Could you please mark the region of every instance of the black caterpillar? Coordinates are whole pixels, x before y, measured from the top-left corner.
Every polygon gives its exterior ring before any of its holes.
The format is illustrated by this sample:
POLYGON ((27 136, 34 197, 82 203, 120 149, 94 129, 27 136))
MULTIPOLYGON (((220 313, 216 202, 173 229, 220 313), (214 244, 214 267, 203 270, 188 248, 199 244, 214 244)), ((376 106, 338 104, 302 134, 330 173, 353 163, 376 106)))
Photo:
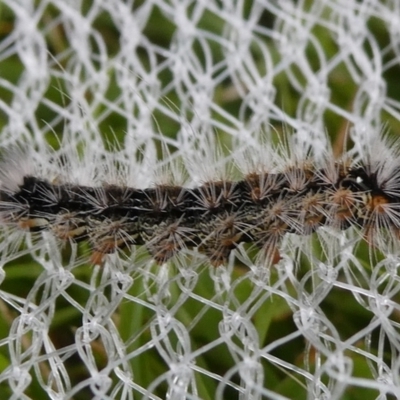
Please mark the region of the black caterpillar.
POLYGON ((374 237, 382 229, 389 229, 398 234, 400 227, 399 219, 393 218, 393 211, 400 207, 400 196, 387 188, 379 175, 379 169, 366 165, 351 166, 343 160, 325 168, 313 169, 309 160, 300 165, 275 173, 249 173, 240 181, 212 181, 195 188, 163 185, 142 189, 112 185, 93 187, 59 183, 28 175, 12 190, 3 186, 0 190, 0 212, 2 224, 35 231, 49 230, 60 240, 89 241, 93 249, 92 261, 100 264, 105 254, 130 245, 145 245, 158 264, 165 262, 186 247, 194 247, 207 256, 212 264, 216 266, 226 263, 231 251, 241 243, 253 243, 260 247, 272 263, 279 261, 279 244, 285 234, 309 235, 322 226, 330 226, 340 230, 353 226, 359 227, 368 241, 374 243, 374 237))

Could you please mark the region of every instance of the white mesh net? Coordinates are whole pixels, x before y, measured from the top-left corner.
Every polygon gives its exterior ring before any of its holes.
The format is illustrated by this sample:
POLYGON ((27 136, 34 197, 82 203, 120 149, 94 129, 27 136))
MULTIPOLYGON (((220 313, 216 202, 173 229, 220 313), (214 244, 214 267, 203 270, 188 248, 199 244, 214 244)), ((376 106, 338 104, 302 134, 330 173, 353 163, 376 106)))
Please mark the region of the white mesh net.
MULTIPOLYGON (((22 142, 35 149, 34 158, 38 165, 45 163, 48 143, 73 166, 67 172, 80 182, 118 180, 118 172, 108 170, 111 164, 125 166, 134 186, 147 187, 171 171, 176 179, 181 171, 180 160, 187 160, 183 179, 193 185, 234 168, 243 153, 252 154, 262 140, 265 146, 284 130, 292 132, 298 143, 311 146, 316 157, 324 153, 331 139, 335 155, 340 153, 349 130, 358 155, 363 156, 365 137, 384 128, 393 133, 400 133, 400 2, 396 0, 250 1, 106 0, 0 0, 0 101, 1 147, 8 149, 22 142), (217 158, 209 152, 214 143, 222 148, 217 158)), ((399 260, 396 249, 371 257, 367 245, 351 238, 358 233, 325 231, 307 238, 288 237, 285 249, 297 248, 302 251, 283 251, 281 261, 269 269, 255 263, 256 257, 244 248, 233 253, 228 264, 215 269, 194 251, 158 267, 141 247, 106 256, 103 266, 90 266, 85 244, 62 246, 49 234, 43 233, 39 242, 22 232, 3 232, 1 245, 0 391, 5 399, 137 399, 295 399, 382 399, 400 397, 399 260)), ((58 174, 50 162, 43 169, 58 174)))

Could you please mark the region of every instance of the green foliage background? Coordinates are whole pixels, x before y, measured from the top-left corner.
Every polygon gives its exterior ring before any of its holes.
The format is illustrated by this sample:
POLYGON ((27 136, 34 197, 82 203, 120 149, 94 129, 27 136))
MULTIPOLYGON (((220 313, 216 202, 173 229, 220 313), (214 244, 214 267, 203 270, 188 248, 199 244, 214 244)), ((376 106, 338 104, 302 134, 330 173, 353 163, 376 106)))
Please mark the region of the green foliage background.
MULTIPOLYGON (((371 321, 372 313, 360 306, 349 291, 343 291, 336 288, 332 290, 324 303, 324 311, 340 333, 343 340, 359 331, 371 321)), ((262 303, 252 321, 258 332, 262 346, 296 330, 291 310, 282 297, 274 296, 262 303)), ((139 303, 124 301, 113 318, 122 338, 127 341, 128 351, 134 351, 150 339, 149 323, 153 314, 139 303)), ((197 349, 219 338, 218 325, 222 316, 211 308, 198 319, 203 305, 190 298, 178 312, 179 319, 188 327, 193 320, 199 319, 191 331, 192 349, 197 349)), ((22 298, 26 297, 43 269, 28 256, 24 256, 8 265, 1 289, 22 298)), ((60 299, 56 316, 53 321, 49 334, 58 349, 73 344, 75 330, 81 323, 81 313, 69 303, 60 299)), ((306 399, 307 393, 301 377, 295 377, 265 361, 265 387, 291 399, 306 399)), ((153 348, 130 360, 136 383, 146 387, 169 368, 153 348)), ((339 64, 331 76, 332 102, 350 110, 357 88, 344 65, 339 64)), ((197 358, 197 366, 224 376, 234 362, 226 346, 222 345, 197 358)), ((155 8, 145 32, 153 43, 159 43, 161 47, 169 43, 175 28, 165 19, 160 11, 155 8)), ((286 74, 276 76, 277 104, 282 104, 288 115, 295 116, 299 97, 290 84, 286 74)), ((306 345, 300 334, 296 339, 270 353, 283 360, 303 368, 306 345)), ((326 127, 338 155, 343 148, 348 122, 330 110, 325 113, 326 127)), ((105 13, 93 22, 93 26, 105 40, 110 55, 114 55, 119 47, 119 30, 105 13)), ((100 124, 101 132, 108 141, 123 141, 125 122, 121 116, 111 112, 100 124)), ((232 94, 232 82, 226 82, 216 92, 216 103, 233 115, 238 115, 241 99, 232 94)), ((0 77, 17 86, 24 67, 17 55, 0 61, 0 77)), ((67 49, 69 45, 63 29, 59 26, 49 32, 46 38, 50 54, 55 56, 67 49)), ((14 20, 13 12, 0 1, 0 41, 5 40, 13 29, 14 20)), ((196 375, 200 398, 213 400, 218 382, 199 373, 196 375)), ((16 314, 6 303, 0 303, 0 339, 5 340, 16 314)), ((76 385, 88 377, 87 372, 77 358, 73 357, 66 361, 72 384, 76 385)), ((212 289, 213 285, 208 269, 203 267, 196 290, 198 296, 207 299, 213 296, 212 289)), ((52 102, 62 105, 69 100, 64 96, 62 83, 54 77, 45 96, 52 102)), ((373 379, 365 358, 354 352, 349 355, 354 367, 354 376, 373 379)), ((391 98, 400 101, 399 67, 387 71, 388 93, 391 98)), ((375 391, 349 386, 343 400, 362 400, 375 399, 379 394, 375 391)), ((338 50, 328 31, 318 27, 316 32, 328 56, 333 56, 338 50)), ((177 123, 161 114, 154 115, 164 135, 173 137, 178 128, 177 123)), ((212 13, 203 17, 199 24, 216 33, 222 32, 224 22, 212 13)), ((370 23, 370 30, 381 43, 388 42, 387 29, 379 19, 372 19, 370 23)), ((36 110, 38 124, 43 127, 57 116, 54 111, 43 105, 36 110)), ((400 134, 400 122, 385 112, 382 116, 386 129, 394 135, 400 134)), ((244 302, 252 291, 251 282, 244 280, 236 288, 236 298, 244 302)), ((46 396, 37 380, 33 380, 27 393, 32 399, 42 399, 46 396)), ((47 137, 52 146, 57 146, 63 134, 63 125, 61 121, 47 137)), ((75 278, 88 282, 91 278, 92 268, 89 264, 74 270, 75 278)), ((84 306, 88 295, 83 289, 73 286, 69 294, 78 302, 84 306)), ((0 373, 11 364, 7 346, 2 345, 0 349, 0 373)), ((99 367, 106 365, 107 356, 100 341, 94 349, 99 367)), ((131 296, 140 298, 143 294, 143 283, 138 276, 129 292, 131 296)), ((368 250, 365 245, 360 246, 358 256, 368 270, 374 267, 369 263, 368 250)), ((8 105, 12 101, 13 93, 2 86, 0 90, 0 100, 8 105)), ((120 88, 111 86, 107 95, 110 103, 120 95, 120 88)), ((238 262, 233 279, 240 279, 248 270, 238 262)), ((273 28, 273 16, 266 13, 260 18, 266 27, 273 28)), ((305 259, 298 271, 300 280, 310 266, 305 259)), ((228 388, 224 394, 226 399, 238 398, 237 391, 228 388)), ((57 16, 57 10, 50 6, 46 11, 49 21, 57 16)), ((4 382, 0 387, 1 394, 11 396, 11 389, 4 382)), ((8 118, 4 112, 0 112, 0 130, 7 124, 8 118)), ((76 400, 89 398, 91 394, 86 389, 75 396, 76 400)), ((179 108, 181 99, 173 94, 167 100, 179 108)), ((179 298, 179 288, 176 284, 176 291, 172 293, 171 304, 179 298)), ((156 394, 163 398, 167 387, 160 385, 156 394)), ((307 57, 311 60, 318 60, 311 46, 307 57)), ((273 56, 279 57, 272 41, 269 45, 273 56)), ((91 0, 84 2, 83 12, 90 7, 91 0)), ((166 72, 161 78, 167 83, 170 78, 166 72)), ((41 368, 43 376, 48 372, 44 363, 41 368)), ((233 380, 240 385, 240 378, 234 375, 233 380)), ((360 351, 365 348, 365 343, 359 342, 360 351)), ((278 133, 283 128, 277 122, 276 127, 278 133)), ((259 52, 260 68, 263 63, 262 56, 259 52)), ((277 278, 272 270, 271 282, 277 278)), ((314 360, 308 360, 312 371, 314 360)), ((176 270, 171 265, 171 278, 176 270)), ((299 70, 297 79, 304 79, 299 70)), ((104 109, 98 109, 98 114, 104 113, 104 109)), ((400 321, 400 315, 394 315, 395 319, 400 321)), ((139 1, 134 7, 140 7, 139 1)), ((247 8, 252 2, 247 1, 247 8)), ((142 62, 146 63, 145 54, 142 62)), ((316 61, 314 68, 319 68, 316 61)), ((218 49, 214 48, 217 57, 218 49)))

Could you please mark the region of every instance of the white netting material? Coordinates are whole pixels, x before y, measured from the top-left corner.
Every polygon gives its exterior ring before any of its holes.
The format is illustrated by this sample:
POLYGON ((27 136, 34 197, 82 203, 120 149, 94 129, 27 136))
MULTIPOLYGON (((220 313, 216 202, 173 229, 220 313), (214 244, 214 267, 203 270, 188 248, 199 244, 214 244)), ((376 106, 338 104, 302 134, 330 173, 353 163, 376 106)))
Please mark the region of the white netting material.
MULTIPOLYGON (((363 136, 382 129, 382 124, 393 130, 399 129, 400 101, 391 76, 400 76, 400 4, 399 0, 247 1, 184 1, 152 0, 140 2, 117 0, 1 0, 0 84, 1 146, 7 148, 22 141, 33 144, 40 158, 49 140, 67 154, 70 148, 86 148, 84 167, 88 169, 111 157, 105 135, 120 146, 115 159, 131 163, 136 186, 145 187, 164 171, 158 157, 160 140, 169 145, 172 158, 194 159, 189 168, 190 182, 199 182, 210 167, 199 164, 211 141, 218 140, 235 153, 255 144, 260 133, 285 127, 320 154, 326 147, 325 131, 339 136, 349 127, 359 154, 363 151, 363 136)), ((301 260, 285 255, 271 272, 253 264, 244 252, 231 258, 229 265, 215 269, 194 256, 158 268, 136 248, 128 259, 111 254, 102 268, 87 266, 74 245, 67 257, 49 234, 38 245, 33 243, 21 247, 21 235, 3 236, 1 244, 1 389, 10 398, 89 398, 107 399, 158 398, 181 399, 342 398, 350 390, 381 399, 400 395, 400 359, 398 255, 392 253, 369 265, 345 234, 320 233, 327 253, 320 259, 307 253, 306 242, 301 260), (32 288, 21 294, 18 285, 31 277, 32 288), (349 308, 359 311, 354 322, 349 308), (61 320, 68 322, 58 331, 61 320)), ((215 167, 222 169, 229 157, 221 159, 215 167)))

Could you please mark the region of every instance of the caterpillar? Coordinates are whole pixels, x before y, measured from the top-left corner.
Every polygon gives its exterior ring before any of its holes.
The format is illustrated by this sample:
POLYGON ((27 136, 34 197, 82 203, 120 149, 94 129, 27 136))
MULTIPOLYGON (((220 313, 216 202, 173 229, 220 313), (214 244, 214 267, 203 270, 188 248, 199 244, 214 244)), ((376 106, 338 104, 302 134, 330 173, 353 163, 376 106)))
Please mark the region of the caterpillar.
MULTIPOLYGON (((372 246, 383 230, 398 238, 400 231, 400 165, 397 159, 388 170, 388 161, 369 157, 365 160, 353 160, 346 156, 339 160, 328 159, 318 165, 310 156, 284 167, 250 171, 237 180, 210 180, 194 187, 166 184, 160 184, 141 189, 112 183, 81 185, 57 178, 53 179, 35 175, 25 169, 23 173, 17 172, 22 152, 16 158, 15 153, 2 161, 0 175, 0 222, 2 226, 34 232, 49 231, 60 241, 88 241, 92 249, 91 261, 96 264, 101 263, 105 255, 130 246, 145 246, 156 262, 162 264, 186 248, 195 248, 206 256, 213 266, 225 264, 232 250, 242 243, 253 243, 261 249, 272 264, 279 261, 279 245, 286 234, 309 235, 325 225, 343 231, 354 225, 372 246)), ((380 140, 389 154, 393 142, 380 140)))

